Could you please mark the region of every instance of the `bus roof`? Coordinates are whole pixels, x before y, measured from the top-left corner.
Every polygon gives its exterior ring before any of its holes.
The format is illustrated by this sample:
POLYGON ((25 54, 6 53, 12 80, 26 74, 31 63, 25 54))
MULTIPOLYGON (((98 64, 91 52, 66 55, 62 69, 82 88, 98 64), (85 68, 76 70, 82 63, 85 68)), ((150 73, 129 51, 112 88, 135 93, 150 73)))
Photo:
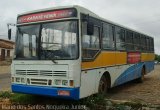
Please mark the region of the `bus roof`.
POLYGON ((150 37, 150 35, 145 34, 136 30, 130 28, 123 25, 121 25, 112 21, 111 21, 107 19, 105 19, 101 17, 89 10, 85 8, 78 5, 74 5, 70 6, 61 6, 48 8, 40 9, 32 11, 30 11, 23 13, 17 15, 20 16, 30 14, 41 12, 49 11, 54 10, 60 9, 75 8, 81 13, 88 14, 91 16, 101 20, 105 22, 107 22, 120 27, 133 31, 139 33, 150 37))

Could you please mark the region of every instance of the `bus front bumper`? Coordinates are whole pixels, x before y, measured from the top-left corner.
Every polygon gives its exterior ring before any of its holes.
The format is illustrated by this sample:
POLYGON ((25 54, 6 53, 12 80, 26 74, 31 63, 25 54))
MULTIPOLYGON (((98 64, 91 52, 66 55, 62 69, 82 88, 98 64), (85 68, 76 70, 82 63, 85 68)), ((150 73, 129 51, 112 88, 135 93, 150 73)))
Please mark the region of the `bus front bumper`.
POLYGON ((12 84, 11 86, 12 92, 21 93, 27 94, 40 95, 49 96, 58 98, 71 99, 75 100, 79 100, 79 88, 73 88, 57 87, 52 87, 36 86, 30 85, 16 84, 12 84), (59 91, 68 91, 69 93, 69 95, 65 95, 59 94, 59 91))

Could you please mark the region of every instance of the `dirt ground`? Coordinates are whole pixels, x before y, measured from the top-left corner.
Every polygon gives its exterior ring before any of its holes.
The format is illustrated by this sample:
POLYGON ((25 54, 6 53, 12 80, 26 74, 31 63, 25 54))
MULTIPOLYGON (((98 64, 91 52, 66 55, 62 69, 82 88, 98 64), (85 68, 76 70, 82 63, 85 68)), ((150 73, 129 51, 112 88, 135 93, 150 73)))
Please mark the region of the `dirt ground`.
POLYGON ((152 104, 156 104, 160 105, 160 65, 156 65, 155 68, 155 70, 150 73, 149 74, 145 76, 145 79, 143 83, 137 83, 133 81, 117 87, 111 89, 108 94, 107 98, 108 98, 116 100, 126 100, 139 101, 148 103, 152 104))
POLYGON ((0 66, 0 74, 9 73, 10 73, 11 69, 10 70, 10 66, 0 66))

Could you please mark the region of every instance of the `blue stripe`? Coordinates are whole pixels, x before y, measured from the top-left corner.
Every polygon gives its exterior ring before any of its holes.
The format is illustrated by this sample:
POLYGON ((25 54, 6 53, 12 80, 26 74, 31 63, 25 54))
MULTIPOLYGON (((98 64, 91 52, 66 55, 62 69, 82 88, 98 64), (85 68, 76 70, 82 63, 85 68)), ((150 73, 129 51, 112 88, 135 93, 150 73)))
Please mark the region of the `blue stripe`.
POLYGON ((145 63, 146 67, 146 72, 148 73, 152 71, 153 69, 154 71, 154 67, 155 63, 152 61, 153 62, 149 62, 145 63))
POLYGON ((154 62, 152 61, 148 61, 150 62, 141 62, 130 67, 121 74, 116 80, 113 86, 121 85, 122 84, 127 82, 141 77, 141 75, 142 67, 145 66, 146 72, 147 73, 151 72, 154 68, 154 62))
POLYGON ((79 100, 79 88, 66 88, 62 87, 60 88, 56 87, 52 87, 36 86, 27 85, 17 84, 12 84, 11 86, 12 92, 21 93, 30 94, 41 95, 50 96, 58 98, 71 99, 75 100, 79 100), (59 90, 63 90, 70 91, 70 96, 59 96, 58 93, 59 90))

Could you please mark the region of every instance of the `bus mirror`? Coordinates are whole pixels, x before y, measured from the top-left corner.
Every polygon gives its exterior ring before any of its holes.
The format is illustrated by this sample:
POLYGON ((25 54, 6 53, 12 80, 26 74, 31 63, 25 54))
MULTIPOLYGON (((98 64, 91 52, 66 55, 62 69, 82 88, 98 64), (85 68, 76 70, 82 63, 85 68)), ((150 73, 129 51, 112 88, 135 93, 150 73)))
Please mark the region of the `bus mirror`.
POLYGON ((8 29, 8 39, 11 40, 11 29, 8 29))
POLYGON ((93 35, 94 31, 94 26, 92 22, 88 22, 87 27, 87 35, 93 35))

